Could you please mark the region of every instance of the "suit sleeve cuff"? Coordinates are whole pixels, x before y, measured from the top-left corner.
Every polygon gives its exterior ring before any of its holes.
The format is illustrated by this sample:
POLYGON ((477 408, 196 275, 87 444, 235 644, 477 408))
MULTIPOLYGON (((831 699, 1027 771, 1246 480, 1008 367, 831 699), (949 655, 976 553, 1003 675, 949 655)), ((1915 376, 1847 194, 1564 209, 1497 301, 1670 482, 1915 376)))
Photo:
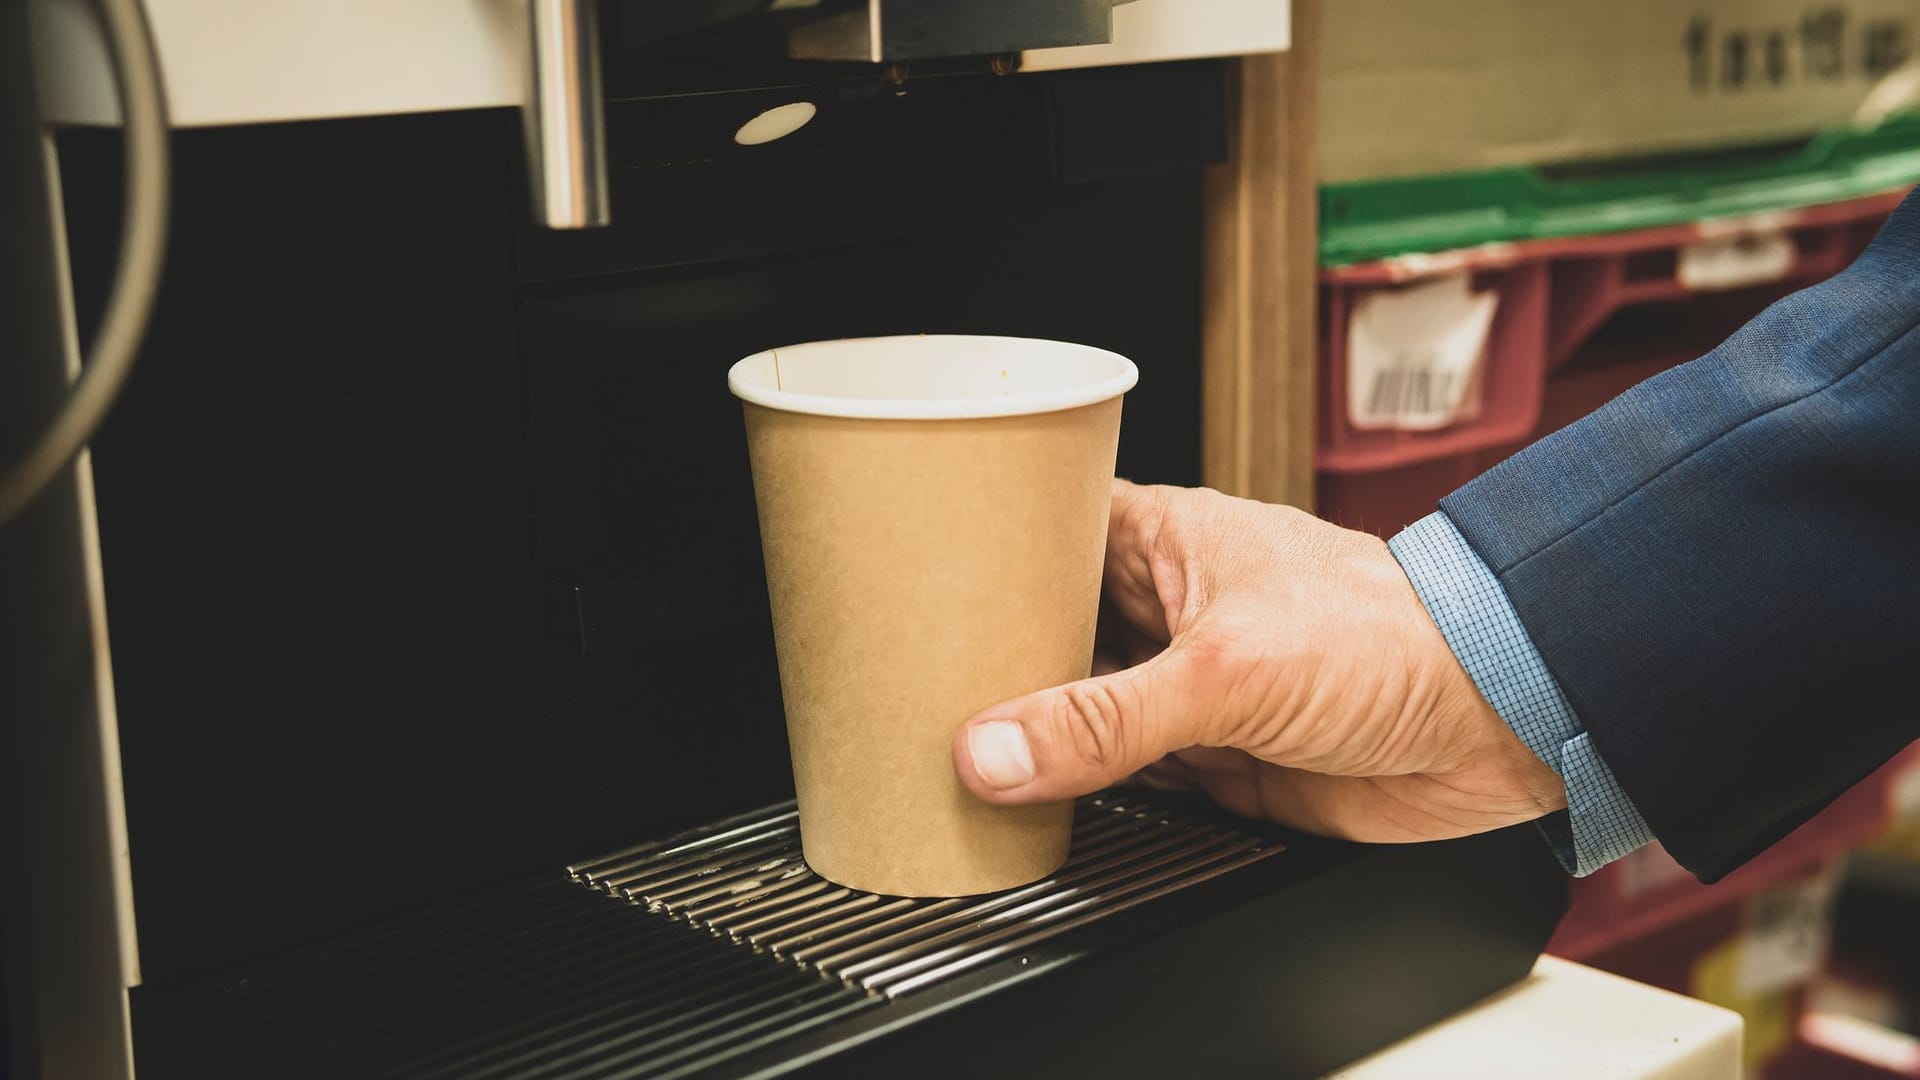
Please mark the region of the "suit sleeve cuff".
POLYGON ((1538 824, 1565 869, 1581 877, 1651 841, 1652 833, 1594 747, 1567 699, 1538 652, 1499 581, 1443 512, 1434 512, 1398 534, 1388 544, 1438 628, 1482 695, 1530 750, 1559 775, 1567 787, 1568 810, 1544 817, 1538 824))

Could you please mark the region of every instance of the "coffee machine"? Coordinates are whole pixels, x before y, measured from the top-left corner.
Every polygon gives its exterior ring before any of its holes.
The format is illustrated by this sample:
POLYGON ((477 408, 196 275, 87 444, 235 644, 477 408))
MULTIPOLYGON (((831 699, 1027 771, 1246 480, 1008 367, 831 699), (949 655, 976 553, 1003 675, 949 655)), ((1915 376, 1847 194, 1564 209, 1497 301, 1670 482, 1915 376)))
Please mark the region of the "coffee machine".
MULTIPOLYGON (((1290 834, 1185 802, 1120 790, 1081 801, 1068 867, 1028 891, 945 902, 856 894, 813 877, 796 852, 781 707, 741 421, 723 372, 739 356, 798 340, 920 332, 998 333, 1088 342, 1135 359, 1118 470, 1140 482, 1200 482, 1202 172, 1228 159, 1233 55, 1287 47, 1285 0, 558 0, 284 5, 273 14, 149 0, 174 115, 172 245, 138 368, 75 476, 0 535, 8 577, 9 920, 5 961, 14 1058, 29 1075, 571 1078, 922 1075, 1316 1075, 1432 1022, 1525 975, 1565 904, 1561 871, 1527 828, 1436 845, 1367 847, 1290 834)), ((2 365, 25 424, 95 324, 114 263, 121 161, 92 71, 84 9, 52 0, 27 8, 33 123, 8 122, 10 183, 33 197, 35 241, 9 253, 34 279, 8 303, 22 357, 2 365)))

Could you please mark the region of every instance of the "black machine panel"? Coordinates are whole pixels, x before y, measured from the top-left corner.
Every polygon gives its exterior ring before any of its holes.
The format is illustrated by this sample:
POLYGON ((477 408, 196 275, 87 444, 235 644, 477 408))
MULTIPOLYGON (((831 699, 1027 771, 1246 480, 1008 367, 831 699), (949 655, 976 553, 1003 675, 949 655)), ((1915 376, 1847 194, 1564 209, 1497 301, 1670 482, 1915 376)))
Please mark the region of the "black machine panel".
MULTIPOLYGON (((557 853, 560 835, 542 713, 542 681, 511 260, 508 148, 499 116, 474 114, 177 133, 173 243, 149 340, 123 397, 94 447, 142 967, 148 980, 212 970, 425 904, 440 873, 494 878, 557 853)), ((60 143, 82 327, 91 329, 117 234, 114 134, 71 130, 60 143)))
MULTIPOLYGON (((1096 108, 1057 103, 1078 80, 945 76, 905 94, 853 92, 783 146, 737 147, 730 131, 769 100, 754 90, 730 107, 708 95, 614 103, 643 114, 615 146, 614 229, 557 235, 527 225, 515 116, 503 111, 189 131, 176 136, 175 242, 144 362, 97 445, 96 459, 143 965, 149 979, 208 973, 429 904, 450 875, 480 883, 789 794, 783 732, 738 407, 723 385, 726 366, 747 352, 803 339, 909 331, 987 331, 1083 340, 1134 356, 1144 375, 1128 406, 1121 469, 1143 480, 1198 482, 1198 167, 1221 152, 1219 67, 1193 63, 1141 72, 1163 115, 1200 113, 1178 125, 1143 120, 1133 175, 1115 155, 1054 159, 1050 134, 1113 122, 1096 108), (1021 131, 962 121, 969 92, 1021 131), (1055 165, 1099 177, 1064 181, 1055 165)), ((72 130, 60 142, 82 327, 92 326, 117 232, 114 137, 72 130)))

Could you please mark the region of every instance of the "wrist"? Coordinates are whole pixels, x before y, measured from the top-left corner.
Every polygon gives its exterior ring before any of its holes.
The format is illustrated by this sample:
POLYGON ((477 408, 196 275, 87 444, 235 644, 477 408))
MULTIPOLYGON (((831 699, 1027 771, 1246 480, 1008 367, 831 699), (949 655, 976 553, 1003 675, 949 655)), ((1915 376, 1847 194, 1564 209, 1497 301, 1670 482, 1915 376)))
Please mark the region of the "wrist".
POLYGON ((1456 768, 1473 771, 1490 781, 1495 790, 1502 792, 1511 807, 1514 821, 1531 820, 1568 808, 1566 784, 1558 771, 1532 750, 1477 689, 1466 671, 1450 653, 1435 661, 1450 668, 1457 703, 1445 711, 1454 717, 1463 736, 1459 744, 1465 749, 1456 768))
POLYGON ((1561 775, 1529 749, 1503 720, 1489 708, 1495 738, 1501 740, 1512 765, 1514 782, 1538 810, 1537 817, 1563 810, 1569 806, 1565 782, 1561 775))

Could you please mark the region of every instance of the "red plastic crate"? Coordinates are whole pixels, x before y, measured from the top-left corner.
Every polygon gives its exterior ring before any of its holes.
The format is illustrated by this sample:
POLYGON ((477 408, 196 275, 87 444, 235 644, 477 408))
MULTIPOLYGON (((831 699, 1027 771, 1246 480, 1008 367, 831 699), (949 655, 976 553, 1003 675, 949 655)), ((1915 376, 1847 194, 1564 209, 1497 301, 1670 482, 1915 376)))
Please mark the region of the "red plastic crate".
POLYGON ((1655 844, 1573 882, 1569 910, 1546 949, 1553 954, 1587 963, 1624 943, 1805 875, 1879 835, 1890 821, 1890 797, 1896 783, 1909 769, 1920 768, 1920 743, 1907 748, 1779 842, 1713 885, 1701 885, 1655 844))
POLYGON ((1920 1039, 1902 1033, 1875 1029, 1872 1025, 1846 1018, 1814 1012, 1800 1017, 1795 1045, 1781 1060, 1765 1069, 1765 1080, 1920 1080, 1920 1039))
MULTIPOLYGON (((1859 253, 1905 192, 1901 191, 1798 210, 1640 231, 1482 247, 1322 269, 1321 365, 1316 463, 1321 476, 1322 508, 1385 532, 1421 515, 1400 510, 1414 493, 1443 480, 1456 483, 1478 472, 1486 451, 1499 450, 1496 460, 1549 427, 1550 374, 1568 363, 1611 316, 1629 307, 1738 292, 1751 298, 1748 317, 1783 293, 1833 275, 1859 253), (1457 420, 1430 430, 1358 426, 1350 384, 1357 315, 1381 298, 1462 274, 1470 295, 1494 294, 1497 303, 1457 420), (1378 480, 1384 473, 1441 461, 1452 464, 1378 480)), ((1583 413, 1605 401, 1582 399, 1583 413)), ((1669 366, 1695 354, 1664 357, 1669 366)), ((1402 368, 1374 357, 1391 374, 1402 368)), ((1419 501, 1430 504, 1452 484, 1419 501)))
POLYGON ((1414 281, 1375 285, 1355 276, 1356 266, 1325 271, 1321 325, 1323 369, 1318 425, 1320 441, 1316 459, 1320 470, 1339 473, 1367 472, 1469 452, 1522 437, 1534 427, 1539 415, 1548 329, 1548 268, 1544 260, 1503 267, 1466 267, 1450 272, 1470 275, 1469 293, 1495 293, 1497 302, 1474 379, 1466 391, 1468 418, 1435 430, 1360 429, 1353 417, 1348 375, 1355 320, 1369 302, 1403 292, 1412 284, 1435 281, 1445 275, 1424 275, 1414 281))
POLYGON ((1331 521, 1386 537, 1434 510, 1439 499, 1521 448, 1577 420, 1647 378, 1703 354, 1778 296, 1776 291, 1745 293, 1651 311, 1650 325, 1619 339, 1590 342, 1546 380, 1536 426, 1515 441, 1484 449, 1364 474, 1321 472, 1316 478, 1317 512, 1331 521))

